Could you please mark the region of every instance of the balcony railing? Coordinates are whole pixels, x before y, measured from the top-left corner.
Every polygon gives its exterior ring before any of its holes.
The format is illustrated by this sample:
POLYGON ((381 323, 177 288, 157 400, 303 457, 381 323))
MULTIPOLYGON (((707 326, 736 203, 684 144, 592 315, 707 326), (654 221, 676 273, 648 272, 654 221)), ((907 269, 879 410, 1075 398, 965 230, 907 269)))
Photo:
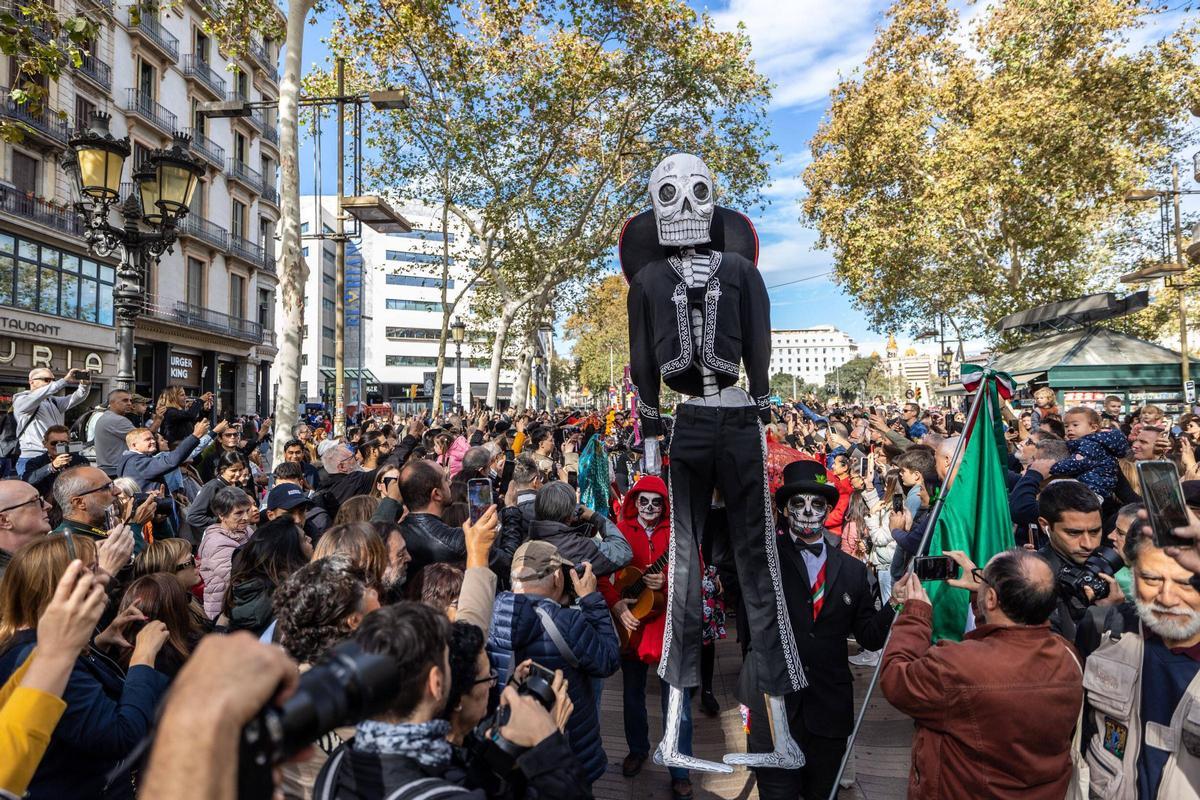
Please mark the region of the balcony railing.
POLYGON ((149 9, 138 6, 130 6, 129 11, 129 28, 133 32, 142 34, 150 43, 156 46, 173 61, 177 61, 179 57, 179 40, 174 36, 164 29, 159 19, 149 9))
POLYGON ((280 203, 278 190, 276 190, 274 186, 268 185, 264 185, 261 195, 261 200, 269 203, 278 207, 280 203))
POLYGON ((276 258, 271 254, 265 251, 260 265, 262 270, 273 274, 277 274, 276 258))
POLYGON ((228 245, 228 231, 203 217, 193 213, 188 213, 178 224, 180 235, 191 236, 214 246, 222 250, 226 249, 228 245))
POLYGON ((279 143, 279 130, 275 125, 265 121, 262 126, 262 138, 266 141, 278 147, 279 143))
POLYGON ((262 326, 254 321, 241 319, 219 312, 180 301, 173 304, 155 302, 155 298, 148 298, 147 307, 144 313, 148 316, 180 325, 195 330, 206 331, 255 343, 261 342, 263 337, 262 326))
POLYGON ((113 0, 90 0, 91 3, 100 9, 105 11, 111 15, 113 13, 114 5, 113 0))
MULTIPOLYGON (((91 53, 82 57, 78 71, 106 90, 111 88, 111 67, 91 53)), ((84 120, 79 122, 84 125, 84 120)))
POLYGON ((191 128, 185 132, 192 137, 191 146, 192 150, 218 169, 222 169, 225 164, 225 150, 214 142, 203 133, 191 128))
POLYGON ((178 121, 176 115, 158 103, 147 94, 136 88, 127 88, 126 110, 138 114, 167 135, 172 135, 177 129, 178 121))
POLYGON ((84 226, 78 214, 69 207, 50 203, 45 200, 11 188, 0 186, 0 211, 20 218, 25 221, 30 221, 72 236, 83 236, 84 226))
POLYGON ((229 239, 228 250, 231 255, 258 266, 262 265, 265 252, 261 246, 236 235, 231 235, 229 239))
POLYGON ((265 45, 262 41, 251 37, 249 44, 248 51, 252 58, 256 60, 261 65, 268 68, 273 68, 274 64, 269 59, 265 45))
POLYGON ((249 167, 242 161, 236 158, 230 157, 227 162, 227 174, 234 179, 239 181, 257 193, 261 193, 264 187, 263 179, 261 174, 249 167))
POLYGON ((34 113, 27 103, 17 103, 9 95, 8 90, 0 90, 0 115, 20 124, 29 135, 55 145, 65 147, 70 134, 68 122, 43 103, 38 113, 34 113))
POLYGON ((34 21, 32 17, 21 8, 21 4, 15 0, 0 0, 0 13, 10 14, 18 24, 29 29, 35 37, 44 42, 50 41, 51 33, 44 23, 34 21))
POLYGON ((223 77, 215 71, 205 59, 196 54, 189 54, 184 57, 183 71, 185 76, 194 78, 205 87, 209 89, 218 99, 226 95, 226 83, 223 77))

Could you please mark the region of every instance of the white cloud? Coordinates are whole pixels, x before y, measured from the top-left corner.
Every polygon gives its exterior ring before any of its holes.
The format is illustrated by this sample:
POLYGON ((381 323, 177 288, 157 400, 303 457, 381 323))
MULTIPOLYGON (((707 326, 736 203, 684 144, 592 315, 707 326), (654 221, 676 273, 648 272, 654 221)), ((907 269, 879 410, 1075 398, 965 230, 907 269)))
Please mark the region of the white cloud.
POLYGON ((776 83, 773 100, 773 108, 801 107, 822 103, 840 76, 846 76, 862 62, 874 38, 874 30, 887 3, 876 0, 855 0, 839 3, 822 0, 731 0, 726 8, 712 14, 718 28, 730 30, 743 23, 752 42, 752 53, 759 69, 776 83))

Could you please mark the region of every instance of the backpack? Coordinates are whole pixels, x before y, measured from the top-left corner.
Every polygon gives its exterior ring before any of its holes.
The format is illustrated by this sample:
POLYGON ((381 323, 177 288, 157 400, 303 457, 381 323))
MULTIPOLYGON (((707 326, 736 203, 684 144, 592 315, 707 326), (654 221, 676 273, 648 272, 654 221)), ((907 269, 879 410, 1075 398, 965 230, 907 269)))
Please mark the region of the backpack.
MULTIPOLYGON (((388 794, 380 800, 431 800, 469 793, 467 789, 451 784, 440 778, 424 777, 414 779, 388 794)), ((339 771, 347 749, 353 740, 342 744, 332 753, 313 788, 313 800, 336 800, 339 781, 339 771)))

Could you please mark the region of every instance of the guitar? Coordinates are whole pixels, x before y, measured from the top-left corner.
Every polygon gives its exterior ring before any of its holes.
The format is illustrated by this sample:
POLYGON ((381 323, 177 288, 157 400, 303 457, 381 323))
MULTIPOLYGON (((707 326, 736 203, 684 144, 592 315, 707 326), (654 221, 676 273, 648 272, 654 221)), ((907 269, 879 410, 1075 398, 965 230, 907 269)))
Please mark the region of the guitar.
MULTIPOLYGON (((645 575, 660 574, 668 563, 670 552, 669 550, 644 569, 631 566, 627 566, 614 575, 612 580, 614 588, 622 599, 628 599, 633 601, 629 606, 628 611, 640 621, 662 613, 666 606, 665 594, 660 590, 653 590, 647 587, 643 580, 645 575)), ((621 651, 629 647, 632 634, 617 618, 614 625, 620 642, 621 651)))

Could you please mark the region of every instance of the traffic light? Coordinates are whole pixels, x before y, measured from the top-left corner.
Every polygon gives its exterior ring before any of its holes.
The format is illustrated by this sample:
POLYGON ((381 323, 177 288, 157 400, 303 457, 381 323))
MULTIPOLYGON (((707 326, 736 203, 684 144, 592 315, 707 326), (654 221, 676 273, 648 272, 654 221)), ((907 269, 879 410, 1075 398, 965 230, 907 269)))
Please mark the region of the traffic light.
POLYGON ((922 396, 922 390, 919 386, 915 390, 915 394, 916 400, 920 400, 922 396))

